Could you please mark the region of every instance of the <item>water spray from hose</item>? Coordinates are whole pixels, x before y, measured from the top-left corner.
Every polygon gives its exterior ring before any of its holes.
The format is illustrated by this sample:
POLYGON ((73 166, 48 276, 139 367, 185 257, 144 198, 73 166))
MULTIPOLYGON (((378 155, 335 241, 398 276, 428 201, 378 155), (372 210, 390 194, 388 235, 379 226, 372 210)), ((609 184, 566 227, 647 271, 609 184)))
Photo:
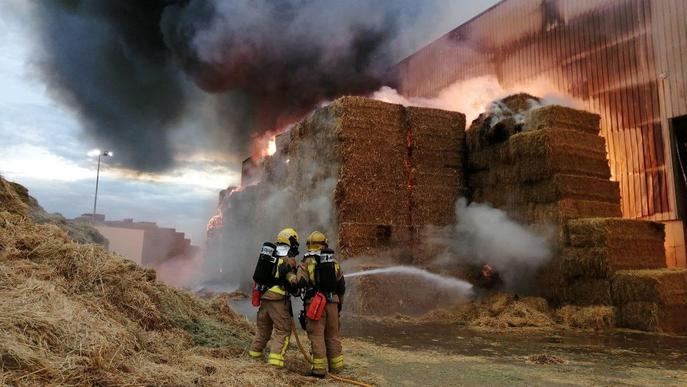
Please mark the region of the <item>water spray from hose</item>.
POLYGON ((423 280, 430 282, 439 287, 445 289, 450 290, 465 296, 471 296, 473 293, 473 285, 465 281, 458 279, 433 273, 416 267, 399 265, 382 268, 360 271, 346 274, 346 278, 352 278, 373 275, 397 274, 417 276, 423 280))

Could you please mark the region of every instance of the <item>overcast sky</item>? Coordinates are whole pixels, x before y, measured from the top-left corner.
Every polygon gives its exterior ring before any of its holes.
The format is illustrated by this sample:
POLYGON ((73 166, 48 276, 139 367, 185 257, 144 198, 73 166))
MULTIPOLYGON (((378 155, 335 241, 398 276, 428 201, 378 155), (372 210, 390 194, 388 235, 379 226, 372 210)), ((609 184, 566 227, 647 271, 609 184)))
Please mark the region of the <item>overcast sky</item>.
MULTIPOLYGON (((99 146, 86 137, 75 114, 52 99, 37 71, 33 53, 37 46, 37 19, 32 16, 32 3, 24 0, 4 0, 0 12, 0 77, 2 84, 0 91, 0 174, 27 187, 48 212, 59 212, 69 218, 92 211, 95 180, 95 160, 87 156, 88 151, 99 146)), ((165 227, 174 227, 190 236, 195 244, 203 244, 207 219, 214 213, 219 190, 238 183, 240 178, 238 162, 212 160, 195 160, 168 172, 143 176, 125 176, 108 169, 107 160, 103 163, 98 201, 98 212, 105 214, 110 219, 133 218, 140 221, 154 221, 165 227)), ((446 0, 446 12, 439 15, 421 15, 437 19, 432 32, 419 34, 417 39, 407 43, 411 47, 425 44, 494 4, 498 0, 446 0)), ((116 159, 117 150, 113 149, 116 159)))

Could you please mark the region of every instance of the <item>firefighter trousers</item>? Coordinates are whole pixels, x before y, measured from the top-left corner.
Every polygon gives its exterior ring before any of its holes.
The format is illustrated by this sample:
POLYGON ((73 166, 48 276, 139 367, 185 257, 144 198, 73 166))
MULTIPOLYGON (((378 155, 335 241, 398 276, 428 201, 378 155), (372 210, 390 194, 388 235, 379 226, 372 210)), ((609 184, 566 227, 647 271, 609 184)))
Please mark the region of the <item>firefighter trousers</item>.
POLYGON ((325 308, 320 319, 316 321, 309 319, 307 320, 306 329, 311 345, 311 351, 313 360, 312 371, 315 374, 322 375, 326 374, 328 364, 330 372, 337 372, 343 368, 343 364, 342 345, 339 336, 339 315, 337 303, 328 303, 325 308))
POLYGON ((289 343, 292 325, 291 306, 290 301, 280 300, 265 300, 263 299, 257 313, 256 330, 256 334, 250 347, 249 351, 249 355, 254 358, 261 358, 263 351, 271 337, 270 346, 270 352, 268 356, 268 363, 280 367, 284 367, 284 356, 289 343))

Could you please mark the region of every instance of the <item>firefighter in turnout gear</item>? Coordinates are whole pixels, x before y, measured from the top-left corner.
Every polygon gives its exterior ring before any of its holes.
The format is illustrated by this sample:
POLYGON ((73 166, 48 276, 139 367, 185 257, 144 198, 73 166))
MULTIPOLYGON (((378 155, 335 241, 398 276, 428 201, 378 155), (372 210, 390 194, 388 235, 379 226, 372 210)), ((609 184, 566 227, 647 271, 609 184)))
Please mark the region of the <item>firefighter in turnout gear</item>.
POLYGON ((312 375, 322 377, 326 375, 328 366, 330 372, 339 372, 343 367, 343 361, 342 346, 339 337, 339 330, 340 326, 339 317, 345 291, 345 280, 338 261, 334 257, 334 251, 328 248, 328 240, 322 232, 314 231, 308 237, 306 243, 307 251, 298 269, 298 286, 305 289, 304 296, 304 315, 300 320, 306 324, 305 328, 311 343, 312 359, 312 375))
POLYGON ((288 346, 292 328, 292 316, 290 294, 298 291, 297 284, 297 265, 295 258, 298 254, 299 239, 296 231, 290 227, 278 232, 276 243, 264 242, 254 274, 253 305, 259 306, 256 323, 257 327, 255 336, 249 350, 250 357, 257 359, 262 358, 262 353, 271 337, 270 352, 268 356, 268 364, 280 367, 284 367, 284 355, 288 346))

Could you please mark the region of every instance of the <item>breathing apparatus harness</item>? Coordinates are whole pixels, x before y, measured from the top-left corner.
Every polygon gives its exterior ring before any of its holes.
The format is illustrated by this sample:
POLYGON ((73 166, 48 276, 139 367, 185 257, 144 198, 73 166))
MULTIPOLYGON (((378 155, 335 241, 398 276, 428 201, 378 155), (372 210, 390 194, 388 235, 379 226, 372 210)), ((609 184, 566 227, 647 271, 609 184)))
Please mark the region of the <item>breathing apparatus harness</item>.
POLYGON ((286 278, 286 274, 278 273, 280 260, 285 257, 294 257, 298 255, 298 243, 292 236, 289 240, 292 245, 280 244, 276 245, 270 242, 264 242, 262 246, 254 272, 253 277, 254 285, 253 283, 252 302, 253 306, 260 306, 260 300, 262 296, 266 291, 275 286, 283 286, 287 289, 289 284, 286 278))
POLYGON ((334 257, 334 251, 328 248, 319 250, 306 253, 303 260, 305 262, 309 257, 315 261, 314 270, 310 268, 311 263, 307 266, 308 275, 311 281, 308 281, 308 286, 300 293, 304 308, 299 315, 299 321, 302 328, 306 329, 307 318, 316 321, 320 319, 326 304, 334 302, 334 296, 337 292, 338 286, 336 264, 334 257), (305 308, 306 300, 310 300, 310 304, 307 310, 305 308))

